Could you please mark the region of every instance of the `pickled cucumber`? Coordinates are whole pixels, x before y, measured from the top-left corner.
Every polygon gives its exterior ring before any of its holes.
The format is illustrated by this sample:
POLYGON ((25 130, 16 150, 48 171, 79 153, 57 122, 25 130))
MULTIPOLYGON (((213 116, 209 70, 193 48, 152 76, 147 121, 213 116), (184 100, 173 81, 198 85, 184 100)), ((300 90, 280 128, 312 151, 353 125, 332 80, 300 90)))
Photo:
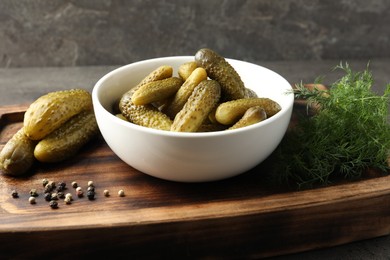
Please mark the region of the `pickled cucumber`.
POLYGON ((207 72, 202 68, 196 68, 186 80, 176 93, 175 95, 169 104, 164 108, 163 112, 165 113, 172 118, 174 118, 179 111, 183 108, 184 104, 185 104, 195 88, 200 82, 207 79, 207 72))
POLYGON ((142 126, 161 130, 165 130, 169 131, 172 124, 172 120, 166 115, 158 110, 157 108, 150 104, 146 105, 134 105, 131 101, 122 107, 122 114, 131 122, 138 125, 142 126))
POLYGON ((258 97, 256 92, 254 90, 247 88, 245 88, 245 98, 256 98, 258 97))
POLYGON ((154 103, 152 102, 162 101, 169 97, 174 95, 179 89, 183 85, 183 80, 177 77, 170 77, 165 79, 153 81, 145 84, 141 86, 136 90, 134 92, 131 98, 132 102, 136 105, 144 105, 154 103))
POLYGON ((122 109, 129 101, 136 90, 147 83, 172 77, 173 73, 173 68, 170 66, 166 65, 162 65, 150 73, 144 78, 135 86, 130 89, 125 93, 123 94, 118 103, 119 110, 122 114, 122 109))
POLYGON ((52 92, 42 96, 32 103, 27 110, 24 117, 24 132, 31 140, 40 140, 62 125, 67 120, 84 110, 92 110, 92 99, 90 93, 85 90, 79 89, 74 89, 72 90, 68 90, 52 92))
POLYGON ((34 150, 34 155, 36 159, 42 162, 49 162, 49 163, 62 161, 76 154, 82 146, 83 146, 93 138, 98 132, 98 128, 93 111, 84 111, 74 116, 38 143, 34 150))
POLYGON ((215 52, 207 48, 203 48, 198 51, 195 55, 195 60, 198 66, 204 68, 207 72, 208 77, 214 80, 218 81, 221 87, 222 100, 226 101, 231 100, 240 99, 245 97, 245 87, 239 75, 231 65, 221 56, 215 52))
POLYGON ((24 128, 20 128, 5 145, 2 150, 0 154, 0 169, 4 174, 9 175, 16 176, 24 174, 30 169, 34 162, 34 150, 36 142, 27 137, 24 132, 24 128))
POLYGON ((244 99, 239 99, 222 103, 217 108, 215 115, 216 120, 220 123, 227 125, 231 125, 237 122, 244 114, 249 108, 254 106, 258 106, 262 107, 265 111, 267 115, 267 117, 271 117, 281 110, 280 105, 276 102, 268 98, 246 98, 244 99))
POLYGON ((132 101, 132 96, 139 87, 134 87, 136 88, 131 89, 124 94, 121 98, 119 105, 119 109, 124 117, 130 122, 141 126, 148 127, 156 129, 165 130, 169 131, 172 124, 172 120, 166 115, 160 111, 156 107, 151 104, 141 105, 135 105, 132 101))
POLYGON ((220 98, 221 92, 221 88, 217 81, 211 80, 205 80, 200 83, 196 87, 180 112, 176 116, 171 127, 171 131, 184 132, 196 132, 205 120, 209 114, 211 110, 215 107, 220 98))
POLYGON ((256 107, 250 107, 245 113, 239 121, 238 121, 232 126, 228 129, 231 130, 236 129, 251 125, 262 121, 266 119, 267 117, 267 115, 264 109, 258 106, 254 106, 256 107))
POLYGON ((185 81, 197 67, 197 65, 195 61, 189 61, 191 62, 187 62, 179 66, 178 73, 179 76, 185 81))
POLYGON ((138 87, 139 87, 145 84, 153 81, 165 79, 173 76, 173 69, 171 66, 165 65, 163 65, 154 70, 150 73, 144 78, 143 78, 137 86, 138 87))

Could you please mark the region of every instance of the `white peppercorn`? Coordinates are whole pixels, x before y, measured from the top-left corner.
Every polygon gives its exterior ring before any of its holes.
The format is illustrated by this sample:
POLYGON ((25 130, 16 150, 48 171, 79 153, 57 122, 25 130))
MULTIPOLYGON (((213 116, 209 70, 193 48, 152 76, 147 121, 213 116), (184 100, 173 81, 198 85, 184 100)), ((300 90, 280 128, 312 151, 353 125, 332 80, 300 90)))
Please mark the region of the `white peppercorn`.
POLYGON ((42 180, 43 187, 44 187, 49 183, 48 178, 47 180, 46 178, 42 180))
POLYGON ((119 190, 118 193, 119 196, 121 197, 125 196, 124 190, 119 190))
POLYGON ((65 203, 67 204, 71 204, 72 199, 70 197, 66 196, 64 200, 65 203))
POLYGON ((30 196, 29 199, 29 203, 31 204, 35 204, 36 202, 36 198, 34 196, 30 196))
POLYGON ((72 194, 71 193, 67 193, 65 196, 65 198, 67 198, 71 200, 73 200, 72 194))

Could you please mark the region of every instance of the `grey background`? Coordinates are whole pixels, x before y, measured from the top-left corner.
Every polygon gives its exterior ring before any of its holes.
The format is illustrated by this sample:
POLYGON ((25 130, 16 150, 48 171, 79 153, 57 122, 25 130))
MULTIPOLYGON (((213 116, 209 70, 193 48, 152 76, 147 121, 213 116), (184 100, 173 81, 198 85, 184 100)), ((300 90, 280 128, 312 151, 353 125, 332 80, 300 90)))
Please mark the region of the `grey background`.
POLYGON ((154 57, 178 55, 193 55, 199 48, 206 47, 212 48, 224 56, 254 62, 281 60, 317 60, 336 59, 340 60, 353 59, 369 60, 390 56, 389 40, 390 34, 390 1, 386 0, 242 0, 132 0, 128 1, 110 0, 0 0, 0 67, 86 66, 91 65, 120 65, 154 57))

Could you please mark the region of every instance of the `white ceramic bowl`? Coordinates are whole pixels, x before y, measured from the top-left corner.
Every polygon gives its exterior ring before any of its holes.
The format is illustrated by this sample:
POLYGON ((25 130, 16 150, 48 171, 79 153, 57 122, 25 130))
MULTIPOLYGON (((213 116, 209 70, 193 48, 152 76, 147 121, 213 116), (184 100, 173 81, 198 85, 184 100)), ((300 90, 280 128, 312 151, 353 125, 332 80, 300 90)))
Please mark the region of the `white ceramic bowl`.
POLYGON ((92 94, 94 110, 101 133, 109 146, 118 157, 132 167, 146 174, 167 180, 183 182, 199 182, 219 180, 241 174, 259 164, 271 154, 280 142, 284 135, 291 117, 294 98, 292 93, 287 94, 291 89, 290 84, 282 77, 269 69, 250 63, 231 59, 227 59, 240 75, 246 87, 253 89, 261 97, 268 97, 278 102, 282 107, 281 111, 274 116, 262 122, 244 128, 227 131, 199 133, 179 133, 152 129, 136 125, 117 118, 112 112, 112 106, 124 93, 134 86, 148 74, 161 65, 171 65, 176 75, 178 67, 185 62, 194 60, 194 56, 178 56, 152 59, 133 63, 114 70, 102 77, 95 85, 92 94))

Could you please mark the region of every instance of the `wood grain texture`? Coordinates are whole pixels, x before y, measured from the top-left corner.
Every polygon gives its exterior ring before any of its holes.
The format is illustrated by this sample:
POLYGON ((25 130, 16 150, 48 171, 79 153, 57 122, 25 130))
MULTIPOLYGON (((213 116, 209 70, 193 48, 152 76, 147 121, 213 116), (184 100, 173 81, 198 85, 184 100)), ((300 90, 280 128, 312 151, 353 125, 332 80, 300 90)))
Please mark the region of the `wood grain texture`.
MULTIPOLYGON (((148 176, 123 163, 108 147, 100 135, 76 156, 62 163, 50 164, 36 163, 27 176, 17 178, 0 175, 0 248, 2 257, 40 257, 55 253, 56 258, 65 258, 79 256, 96 256, 106 253, 121 256, 159 258, 177 256, 192 258, 256 258, 273 256, 331 246, 390 234, 390 176, 377 177, 304 191, 290 191, 267 186, 263 173, 268 169, 262 164, 239 176, 222 181, 196 184, 170 182, 148 176), (60 200, 58 209, 51 209, 43 197, 42 178, 57 182, 66 181, 67 191, 73 194, 74 200, 69 206, 60 200), (78 198, 70 184, 76 180, 85 191, 89 180, 94 181, 97 191, 95 200, 89 200, 85 197, 78 198), (40 192, 35 205, 28 204, 29 191, 34 188, 40 192), (19 198, 11 198, 11 192, 15 188, 19 193, 19 198), (118 197, 117 192, 122 188, 125 192, 125 197, 118 197), (112 193, 108 198, 102 194, 106 188, 112 193)), ((20 127, 26 106, 0 107, 0 149, 20 127)))

